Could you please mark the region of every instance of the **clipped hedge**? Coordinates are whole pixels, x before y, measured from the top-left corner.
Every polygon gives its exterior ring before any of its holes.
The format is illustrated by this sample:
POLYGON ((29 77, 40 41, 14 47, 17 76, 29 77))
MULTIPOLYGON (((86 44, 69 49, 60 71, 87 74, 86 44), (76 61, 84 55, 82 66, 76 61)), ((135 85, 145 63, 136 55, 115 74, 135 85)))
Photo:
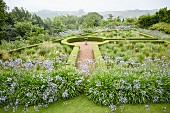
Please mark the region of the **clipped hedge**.
POLYGON ((109 40, 108 40, 98 43, 98 46, 100 46, 104 44, 109 43, 109 40))
POLYGON ((80 47, 77 45, 75 45, 68 59, 67 64, 67 65, 72 67, 76 67, 76 63, 79 55, 79 51, 80 47))
POLYGON ((142 33, 140 33, 138 34, 147 38, 153 39, 157 39, 155 37, 142 33))
POLYGON ((104 40, 157 40, 159 39, 153 38, 107 38, 104 40))
POLYGON ((96 63, 96 67, 99 69, 106 69, 107 68, 103 59, 101 53, 97 44, 94 44, 93 46, 94 58, 96 63))
MULTIPOLYGON (((154 43, 166 43, 166 41, 162 40, 130 40, 130 42, 141 42, 145 43, 149 42, 154 43)), ((110 40, 109 43, 120 42, 126 41, 124 40, 110 40)))
POLYGON ((85 41, 84 37, 85 38, 87 38, 87 41, 96 41, 100 42, 104 41, 104 38, 102 37, 91 36, 87 36, 83 37, 85 36, 81 36, 79 37, 70 37, 64 40, 64 43, 66 40, 67 43, 80 42, 85 41))

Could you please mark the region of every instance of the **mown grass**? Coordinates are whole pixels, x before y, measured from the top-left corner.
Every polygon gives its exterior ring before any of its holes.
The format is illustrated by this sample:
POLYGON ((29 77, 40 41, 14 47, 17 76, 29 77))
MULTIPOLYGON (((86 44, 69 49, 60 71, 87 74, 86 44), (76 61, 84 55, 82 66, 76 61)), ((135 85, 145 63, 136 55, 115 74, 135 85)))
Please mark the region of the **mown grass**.
MULTIPOLYGON (((61 101, 55 102, 49 105, 50 106, 46 108, 40 107, 39 109, 39 113, 111 113, 111 112, 110 108, 106 106, 102 106, 97 104, 97 105, 92 102, 93 101, 88 100, 88 98, 86 96, 82 95, 80 96, 70 100, 65 101, 61 101)), ((122 112, 121 112, 120 107, 121 109, 120 105, 115 108, 117 108, 115 112, 115 113, 164 113, 163 108, 164 107, 166 107, 166 113, 170 113, 170 104, 148 104, 150 108, 150 110, 146 110, 145 105, 146 104, 140 105, 134 105, 126 104, 128 105, 124 105, 124 108, 122 112)), ((0 108, 0 113, 13 113, 12 108, 9 109, 9 111, 5 112, 2 106, 0 108)), ((29 107, 28 109, 28 113, 37 113, 34 109, 34 107, 29 107)), ((23 113, 23 107, 19 107, 17 113, 23 113)))

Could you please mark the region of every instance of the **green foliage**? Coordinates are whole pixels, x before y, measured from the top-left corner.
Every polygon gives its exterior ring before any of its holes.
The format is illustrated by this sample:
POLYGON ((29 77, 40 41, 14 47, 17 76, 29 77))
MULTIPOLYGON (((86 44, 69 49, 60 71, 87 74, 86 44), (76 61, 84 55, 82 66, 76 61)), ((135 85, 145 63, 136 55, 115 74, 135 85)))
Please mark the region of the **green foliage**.
POLYGON ((12 18, 14 22, 19 22, 30 21, 31 19, 31 14, 26 10, 24 10, 23 6, 22 8, 14 7, 14 10, 13 8, 11 14, 11 18, 12 18))
POLYGON ((138 22, 140 27, 145 28, 149 27, 154 24, 158 22, 157 17, 155 15, 151 15, 149 14, 147 15, 143 15, 138 18, 138 22))
POLYGON ((74 47, 68 59, 67 64, 67 65, 72 67, 76 67, 76 63, 79 55, 79 51, 80 47, 78 46, 74 46, 74 47))
POLYGON ((1 40, 1 42, 0 49, 3 50, 10 50, 19 48, 27 46, 27 44, 23 42, 19 41, 16 41, 12 43, 9 43, 5 40, 1 40))
POLYGON ((160 23, 161 22, 170 23, 170 9, 168 10, 166 6, 165 8, 161 8, 158 12, 154 13, 156 14, 156 17, 160 23))
POLYGON ((92 12, 88 13, 88 14, 81 17, 80 20, 80 24, 82 24, 82 27, 85 28, 92 28, 97 27, 102 25, 102 22, 103 16, 95 12, 92 12))
POLYGON ((2 30, 2 28, 5 24, 5 22, 7 19, 7 11, 6 13, 7 8, 6 3, 2 0, 0 0, 0 30, 2 30))
POLYGON ((14 24, 15 29, 16 27, 16 32, 17 32, 19 36, 24 37, 27 39, 28 37, 33 36, 37 36, 39 34, 44 33, 44 29, 43 28, 38 26, 39 25, 34 25, 30 22, 26 21, 24 22, 18 22, 14 24))
POLYGON ((42 105, 48 104, 55 101, 63 99, 67 99, 72 98, 78 95, 82 92, 84 79, 77 71, 72 68, 62 68, 49 73, 41 73, 31 72, 21 71, 15 72, 17 71, 6 72, 0 73, 0 82, 4 84, 0 86, 0 89, 4 89, 6 93, 1 93, 1 97, 6 96, 5 100, 0 102, 0 104, 6 106, 12 103, 16 105, 24 105, 28 104, 28 106, 33 105, 37 106, 41 104, 42 105))
POLYGON ((7 11, 6 13, 7 8, 6 3, 2 0, 0 0, 0 40, 2 40, 4 36, 5 30, 5 24, 6 26, 5 22, 7 19, 7 11))
POLYGON ((45 19, 45 29, 49 30, 49 33, 54 36, 55 35, 59 34, 60 32, 64 31, 65 27, 60 18, 61 17, 55 17, 53 20, 49 18, 45 19))
POLYGON ((126 25, 137 25, 138 21, 137 18, 127 18, 122 22, 126 25))
POLYGON ((138 18, 138 22, 140 27, 145 28, 147 28, 154 24, 161 22, 170 23, 170 9, 168 10, 166 6, 165 8, 163 8, 158 11, 153 15, 148 15, 150 14, 146 15, 143 15, 138 18))
POLYGON ((17 30, 17 33, 22 37, 26 35, 29 35, 32 31, 32 23, 30 22, 18 22, 15 24, 14 25, 17 30))
POLYGON ((166 34, 165 32, 154 30, 138 29, 141 31, 139 32, 141 32, 154 37, 161 40, 165 40, 170 41, 170 34, 166 34))
POLYGON ((151 30, 157 30, 162 31, 168 34, 170 34, 170 23, 166 23, 163 22, 155 24, 150 27, 151 30))
POLYGON ((157 103, 169 102, 170 98, 169 96, 170 94, 168 87, 170 87, 170 80, 169 76, 164 73, 159 73, 154 72, 147 75, 145 74, 138 74, 140 73, 134 71, 121 68, 113 68, 113 69, 101 71, 101 70, 96 71, 89 79, 85 87, 85 91, 88 98, 93 101, 93 102, 103 104, 101 105, 121 104, 129 103, 134 104, 140 104, 152 102, 157 103))
POLYGON ((110 16, 108 19, 103 21, 103 26, 108 27, 112 27, 121 25, 121 20, 119 16, 113 19, 109 19, 111 18, 110 16))
POLYGON ((106 69, 107 68, 101 54, 99 48, 97 44, 93 44, 94 60, 95 59, 97 69, 106 69))

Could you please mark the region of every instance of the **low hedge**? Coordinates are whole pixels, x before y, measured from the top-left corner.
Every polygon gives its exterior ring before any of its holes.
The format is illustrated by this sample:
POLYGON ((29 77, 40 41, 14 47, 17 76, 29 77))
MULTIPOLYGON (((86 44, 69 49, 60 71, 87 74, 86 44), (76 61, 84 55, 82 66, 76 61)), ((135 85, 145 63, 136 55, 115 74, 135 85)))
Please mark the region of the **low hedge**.
POLYGON ((101 53, 97 44, 93 44, 93 46, 94 58, 96 63, 96 67, 99 69, 106 69, 107 68, 103 59, 101 53))
POLYGON ((97 45, 100 46, 104 44, 109 43, 109 40, 108 40, 101 42, 97 45))
POLYGON ((69 57, 67 62, 67 66, 76 67, 76 63, 79 55, 79 49, 80 49, 79 45, 75 45, 69 57))
POLYGON ((105 40, 159 40, 156 38, 105 38, 105 40))
POLYGON ((68 42, 69 39, 74 38, 76 37, 70 37, 68 38, 67 38, 61 41, 61 44, 67 45, 73 48, 75 45, 76 44, 70 44, 72 43, 68 42))
POLYGON ((156 39, 155 37, 142 33, 139 33, 140 36, 143 36, 147 38, 156 39))
POLYGON ((96 41, 100 42, 104 41, 104 38, 102 37, 88 36, 84 37, 84 35, 83 37, 81 36, 79 37, 70 37, 67 39, 65 40, 69 43, 78 42, 86 41, 85 40, 84 38, 87 38, 87 41, 96 41))
MULTIPOLYGON (((166 43, 166 41, 162 40, 130 40, 130 42, 141 42, 145 43, 149 42, 154 43, 166 43)), ((110 40, 109 43, 120 42, 121 41, 122 42, 126 40, 110 40)))

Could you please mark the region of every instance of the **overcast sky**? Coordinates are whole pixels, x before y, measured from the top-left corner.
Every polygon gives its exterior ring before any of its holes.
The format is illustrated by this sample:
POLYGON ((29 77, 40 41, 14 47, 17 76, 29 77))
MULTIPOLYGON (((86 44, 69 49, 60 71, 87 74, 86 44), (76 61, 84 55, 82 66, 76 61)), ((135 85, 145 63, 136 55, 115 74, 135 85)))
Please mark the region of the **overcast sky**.
POLYGON ((98 11, 96 12, 103 11, 120 11, 127 10, 140 9, 144 10, 145 9, 159 9, 165 7, 166 7, 170 8, 170 0, 4 0, 6 3, 10 8, 11 9, 15 6, 20 7, 24 7, 24 9, 29 10, 27 11, 33 12, 46 9, 46 10, 59 11, 74 11, 80 9, 82 9, 87 12, 94 11, 98 11))

